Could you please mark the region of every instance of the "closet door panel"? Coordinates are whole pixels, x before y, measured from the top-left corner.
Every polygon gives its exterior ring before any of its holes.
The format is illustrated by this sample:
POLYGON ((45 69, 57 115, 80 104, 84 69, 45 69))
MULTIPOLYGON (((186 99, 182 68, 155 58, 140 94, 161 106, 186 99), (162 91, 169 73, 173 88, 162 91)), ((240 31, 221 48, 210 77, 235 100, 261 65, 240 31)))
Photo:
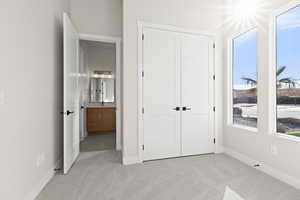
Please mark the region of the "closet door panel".
POLYGON ((144 69, 143 88, 144 116, 144 160, 149 160, 180 156, 181 145, 180 142, 180 111, 173 110, 176 106, 180 106, 180 74, 179 57, 178 38, 176 33, 148 28, 144 28, 144 34, 143 53, 144 69))
POLYGON ((208 38, 202 37, 200 36, 184 34, 181 38, 181 57, 182 85, 181 89, 182 93, 182 107, 186 107, 186 110, 182 111, 182 156, 210 153, 214 151, 213 138, 213 101, 212 95, 213 91, 212 87, 213 69, 212 57, 210 49, 212 45, 208 38))

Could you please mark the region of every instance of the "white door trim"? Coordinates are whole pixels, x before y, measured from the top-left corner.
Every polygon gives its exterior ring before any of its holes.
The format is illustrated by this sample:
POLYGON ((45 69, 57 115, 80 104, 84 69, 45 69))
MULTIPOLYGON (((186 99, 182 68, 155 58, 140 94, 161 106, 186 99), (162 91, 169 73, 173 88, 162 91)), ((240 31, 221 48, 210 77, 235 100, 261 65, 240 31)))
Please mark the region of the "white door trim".
MULTIPOLYGON (((143 72, 143 32, 145 27, 149 28, 153 28, 155 29, 171 31, 198 35, 205 36, 209 38, 213 41, 217 41, 217 35, 212 33, 207 32, 203 32, 195 30, 189 30, 182 28, 174 26, 168 25, 164 25, 147 23, 142 21, 138 21, 137 23, 138 29, 137 39, 138 43, 138 75, 137 73, 138 79, 138 155, 139 161, 141 164, 144 160, 143 154, 144 134, 144 130, 143 123, 144 125, 143 114, 143 76, 142 78, 143 72)), ((216 54, 215 56, 216 49, 214 49, 213 56, 213 69, 214 75, 215 73, 216 54)), ((213 130, 215 139, 218 141, 218 134, 215 133, 216 127, 216 121, 214 118, 214 123, 213 130)), ((216 142, 214 150, 215 153, 217 153, 217 150, 221 148, 221 144, 220 142, 216 142), (220 145, 219 147, 216 145, 220 145)), ((215 104, 215 82, 214 80, 213 88, 214 92, 213 91, 214 106, 215 104)), ((215 119, 215 115, 214 113, 214 117, 215 119)))
POLYGON ((270 68, 268 75, 269 80, 268 87, 270 88, 268 96, 269 100, 269 120, 268 133, 269 135, 273 135, 280 138, 294 141, 299 142, 300 140, 299 138, 291 135, 284 134, 277 132, 277 102, 276 97, 277 99, 276 75, 277 67, 276 68, 277 62, 277 46, 276 33, 277 35, 276 21, 277 17, 287 12, 292 9, 297 7, 300 6, 300 0, 292 0, 292 1, 286 4, 275 10, 270 14, 269 21, 269 50, 270 48, 269 55, 269 64, 270 68))
POLYGON ((113 37, 98 35, 86 34, 80 33, 79 35, 79 39, 81 40, 90 41, 103 42, 115 44, 116 48, 116 150, 121 150, 122 152, 122 134, 122 112, 121 114, 122 109, 121 84, 121 38, 117 37, 113 37))

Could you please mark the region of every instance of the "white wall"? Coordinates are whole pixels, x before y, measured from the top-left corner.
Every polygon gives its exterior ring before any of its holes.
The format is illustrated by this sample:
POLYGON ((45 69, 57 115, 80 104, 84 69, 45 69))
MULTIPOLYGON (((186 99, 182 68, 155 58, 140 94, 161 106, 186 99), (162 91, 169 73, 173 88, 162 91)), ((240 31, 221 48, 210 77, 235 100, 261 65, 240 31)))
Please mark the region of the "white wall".
MULTIPOLYGON (((80 101, 80 105, 83 106, 87 105, 89 101, 89 78, 88 59, 88 45, 81 41, 80 40, 79 53, 79 66, 80 72, 79 87, 80 101)), ((86 116, 85 109, 81 109, 80 124, 80 139, 82 140, 87 136, 86 125, 86 116)))
POLYGON ((122 0, 71 0, 71 13, 72 19, 77 27, 79 32, 99 35, 110 36, 121 37, 122 33, 122 0))
MULTIPOLYGON (((296 179, 300 179, 300 144, 297 142, 281 138, 269 133, 268 122, 270 118, 269 111, 269 106, 270 100, 268 84, 269 80, 268 75, 272 66, 269 65, 269 31, 268 21, 269 23, 268 15, 272 10, 288 3, 290 0, 275 0, 268 5, 267 3, 267 11, 260 19, 258 29, 258 111, 259 117, 258 132, 253 132, 227 125, 228 107, 227 95, 225 95, 224 108, 224 141, 226 148, 230 148, 232 150, 245 155, 266 165, 270 166, 295 178, 296 179), (271 145, 275 145, 278 150, 278 156, 271 154, 271 145)), ((225 69, 228 69, 227 62, 227 41, 230 36, 239 33, 241 29, 230 26, 226 28, 224 39, 224 65, 225 69)), ((228 93, 228 75, 226 72, 224 77, 226 85, 224 83, 224 95, 228 93)))
POLYGON ((0 195, 0 199, 19 200, 32 198, 40 188, 52 175, 57 162, 61 158, 62 152, 62 117, 60 113, 62 110, 62 62, 62 14, 64 10, 68 11, 69 7, 67 0, 47 0, 43 1, 35 0, 20 1, 16 0, 1 0, 0 17, 1 31, 0 44, 0 117, 1 137, 0 152, 1 162, 0 169, 1 173, 0 186, 1 190, 0 195), (41 165, 37 168, 37 158, 41 155, 41 165))
POLYGON ((79 86, 80 92, 79 92, 81 96, 80 98, 83 105, 88 102, 89 98, 88 93, 89 95, 89 74, 90 72, 88 66, 88 47, 85 43, 80 41, 79 59, 79 63, 80 73, 81 74, 80 78, 80 82, 79 86))
POLYGON ((88 61, 88 68, 90 72, 99 71, 112 71, 114 74, 116 70, 116 50, 115 45, 111 44, 99 43, 98 45, 97 43, 93 45, 92 44, 88 45, 87 57, 88 61))
POLYGON ((124 0, 123 5, 123 42, 124 46, 123 59, 123 103, 124 107, 123 112, 123 120, 124 148, 123 154, 125 161, 127 160, 131 162, 138 160, 138 112, 137 107, 138 103, 137 82, 138 71, 137 56, 137 42, 138 38, 137 33, 137 21, 143 21, 149 23, 173 25, 179 27, 195 30, 216 33, 218 28, 222 25, 223 8, 223 0, 202 0, 204 1, 194 0, 185 1, 179 0, 150 0, 124 0))

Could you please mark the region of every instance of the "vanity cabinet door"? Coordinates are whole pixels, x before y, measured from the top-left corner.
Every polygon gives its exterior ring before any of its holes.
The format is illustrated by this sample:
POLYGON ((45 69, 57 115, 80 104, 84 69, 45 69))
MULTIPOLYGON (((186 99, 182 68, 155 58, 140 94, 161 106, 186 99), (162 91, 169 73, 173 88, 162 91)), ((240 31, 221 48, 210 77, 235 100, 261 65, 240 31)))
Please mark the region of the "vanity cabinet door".
POLYGON ((87 111, 87 129, 88 133, 106 133, 115 132, 116 122, 116 117, 115 108, 88 108, 87 111))
POLYGON ((101 108, 101 116, 100 131, 105 132, 113 132, 115 131, 116 123, 116 117, 115 108, 101 108))
POLYGON ((87 129, 88 133, 94 133, 99 131, 100 130, 101 116, 101 110, 98 108, 88 108, 87 111, 87 129))

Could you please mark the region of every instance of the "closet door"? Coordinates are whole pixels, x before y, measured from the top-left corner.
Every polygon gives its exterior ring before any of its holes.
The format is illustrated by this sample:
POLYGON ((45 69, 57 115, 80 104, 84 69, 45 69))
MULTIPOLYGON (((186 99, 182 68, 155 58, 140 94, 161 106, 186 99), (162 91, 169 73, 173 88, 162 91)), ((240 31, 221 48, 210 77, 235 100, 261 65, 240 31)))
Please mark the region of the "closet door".
POLYGON ((181 87, 182 95, 182 138, 182 156, 201 154, 212 153, 214 150, 213 137, 214 139, 213 128, 213 123, 214 119, 213 110, 213 48, 212 43, 208 38, 194 35, 183 34, 181 37, 181 54, 182 88, 181 87))
POLYGON ((143 91, 144 113, 144 160, 149 160, 173 157, 177 157, 181 155, 180 130, 180 111, 175 109, 180 107, 180 73, 179 56, 180 50, 178 47, 178 34, 171 32, 148 28, 144 28, 143 59, 144 65, 143 91))

